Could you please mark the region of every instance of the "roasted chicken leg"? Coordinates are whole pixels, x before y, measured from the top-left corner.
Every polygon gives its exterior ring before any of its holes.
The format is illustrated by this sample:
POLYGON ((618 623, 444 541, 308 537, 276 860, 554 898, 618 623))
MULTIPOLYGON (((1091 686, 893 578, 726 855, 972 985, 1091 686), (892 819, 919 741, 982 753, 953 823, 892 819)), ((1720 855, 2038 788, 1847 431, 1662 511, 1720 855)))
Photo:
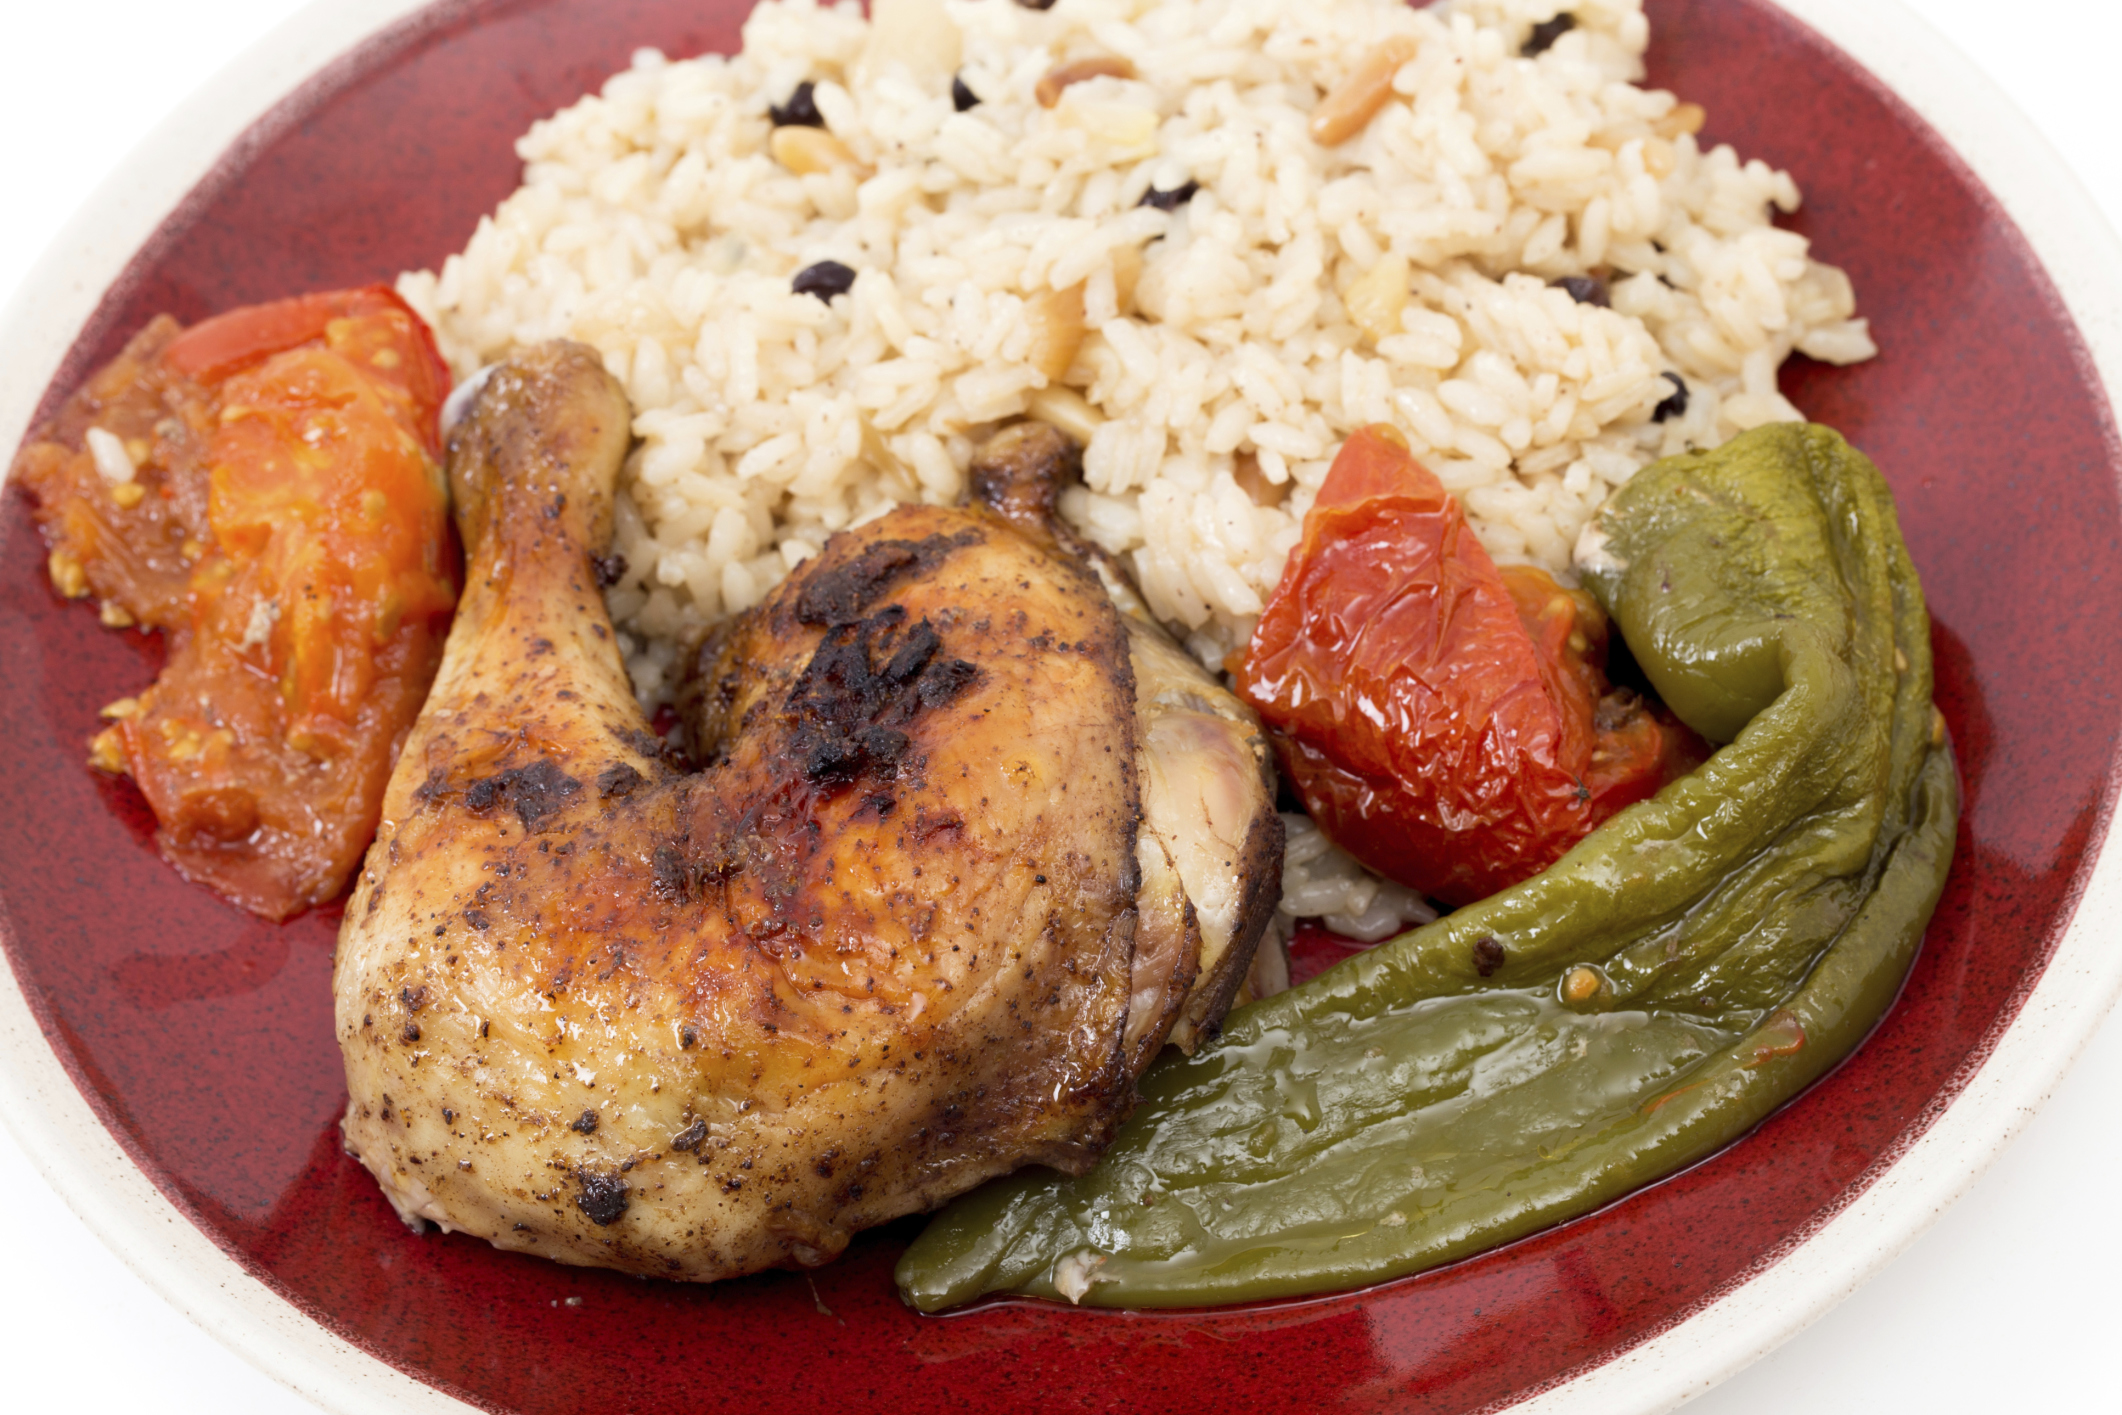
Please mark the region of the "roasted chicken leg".
POLYGON ((1130 629, 1089 567, 989 510, 908 507, 841 536, 707 644, 688 704, 700 770, 680 770, 637 708, 595 577, 629 425, 625 399, 589 349, 548 344, 495 370, 450 439, 451 490, 471 563, 439 678, 394 770, 378 835, 347 908, 335 971, 336 1016, 351 1096, 344 1137, 403 1214, 564 1261, 701 1281, 833 1257, 857 1229, 936 1204, 992 1176, 1035 1162, 1078 1173, 1094 1162, 1131 1106, 1135 1076, 1197 1001, 1211 1025, 1272 907, 1280 853, 1257 727, 1239 709, 1228 729, 1253 762, 1251 817, 1215 820, 1254 851, 1194 850, 1234 863, 1217 893, 1188 873, 1182 810, 1145 825, 1146 738, 1130 629), (1231 922, 1205 967, 1199 888, 1231 922))

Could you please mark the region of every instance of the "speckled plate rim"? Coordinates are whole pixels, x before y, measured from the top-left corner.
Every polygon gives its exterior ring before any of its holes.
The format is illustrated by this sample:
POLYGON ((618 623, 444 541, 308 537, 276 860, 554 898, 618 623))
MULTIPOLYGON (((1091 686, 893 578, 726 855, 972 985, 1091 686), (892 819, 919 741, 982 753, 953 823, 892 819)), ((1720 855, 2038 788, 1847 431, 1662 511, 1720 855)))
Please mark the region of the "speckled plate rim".
MULTIPOLYGON (((1899 1254, 1976 1181, 2047 1099, 2122 993, 2122 951, 2106 946, 2107 925, 2122 918, 2122 848, 2102 820, 2100 849, 2057 950, 2014 1019, 1923 1134, 1834 1219, 1700 1312, 1624 1354, 1512 1407, 1523 1415, 1655 1415, 1704 1392, 1816 1321, 1899 1254)), ((336 1415, 422 1415, 471 1409, 332 1334, 245 1270, 167 1200, 99 1120, 53 1051, 0 949, 0 1116, 49 1183, 96 1235, 166 1301, 261 1371, 336 1415)), ((66 227, 0 317, 0 447, 16 447, 43 390, 98 301, 158 225, 254 121, 332 61, 418 8, 424 0, 316 0, 217 75, 126 159, 66 227)), ((1897 0, 1774 0, 1841 48, 1924 117, 1968 165, 2029 241, 2075 321, 2112 404, 2122 392, 2122 244, 2068 167, 2011 102, 1971 62, 1897 0)), ((0 900, 0 932, 14 932, 0 900)))

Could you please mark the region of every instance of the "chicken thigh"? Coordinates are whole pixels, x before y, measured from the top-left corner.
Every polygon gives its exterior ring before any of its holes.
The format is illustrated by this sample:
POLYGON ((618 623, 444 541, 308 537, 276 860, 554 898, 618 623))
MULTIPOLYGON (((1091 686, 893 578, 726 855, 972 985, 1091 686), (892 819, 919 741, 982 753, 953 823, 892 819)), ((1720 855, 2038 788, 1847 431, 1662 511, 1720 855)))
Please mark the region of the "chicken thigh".
POLYGON ((1028 421, 1003 429, 979 449, 971 468, 972 497, 1046 548, 1092 568, 1123 618, 1135 682, 1143 819, 1137 850, 1143 878, 1137 976, 1154 972, 1144 961, 1170 952, 1192 961, 1192 986, 1166 995, 1176 1021, 1164 1019, 1145 988, 1130 1021, 1130 1033, 1154 1051, 1167 1038, 1190 1056, 1249 981, 1286 985, 1282 940, 1266 934, 1278 901, 1284 840, 1281 819, 1272 808, 1274 782, 1267 741, 1256 716, 1172 640, 1148 608, 1123 566, 1097 546, 1079 536, 1058 513, 1059 496, 1081 478, 1081 448, 1051 425, 1028 421))
MULTIPOLYGON (((636 705, 597 581, 630 415, 592 350, 548 344, 496 369, 449 440, 452 495, 469 558, 465 589, 435 687, 396 764, 378 834, 347 907, 335 969, 336 1020, 351 1096, 343 1134, 402 1214, 563 1261, 699 1281, 832 1258, 859 1228, 936 1205, 992 1176, 1035 1162, 1078 1173, 1094 1162, 1133 1103, 1135 1078, 1178 1022, 1214 1024, 1272 908, 1281 855, 1259 730, 1241 710, 1227 720, 1227 751, 1253 755, 1249 816, 1212 821, 1238 848, 1164 843, 1212 813, 1172 809, 1145 826, 1146 735, 1130 629, 1086 564, 984 508, 905 507, 842 535, 704 646, 687 704, 700 770, 681 770, 636 705), (1198 891, 1225 926, 1206 966, 1198 891), (1228 860, 1227 877, 1197 883, 1188 860, 1228 860)), ((1234 702, 1196 668, 1201 701, 1234 702)))

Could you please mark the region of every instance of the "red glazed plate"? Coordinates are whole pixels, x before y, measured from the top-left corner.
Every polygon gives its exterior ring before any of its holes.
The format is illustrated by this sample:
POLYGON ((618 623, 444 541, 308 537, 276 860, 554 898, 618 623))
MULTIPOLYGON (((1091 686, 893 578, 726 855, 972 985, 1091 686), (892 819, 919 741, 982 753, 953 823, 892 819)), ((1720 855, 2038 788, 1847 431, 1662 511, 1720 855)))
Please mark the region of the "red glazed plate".
MULTIPOLYGON (((700 1289, 648 1284, 498 1254, 463 1238, 412 1240, 334 1140, 341 1089, 326 983, 335 916, 263 926, 180 884, 154 856, 138 801, 75 764, 96 707, 142 681, 152 650, 51 599, 19 497, 0 513, 0 633, 11 669, 0 702, 16 762, 0 786, 0 903, 13 988, 0 989, 0 1107, 94 1225, 228 1341, 338 1409, 462 1408, 568 1410, 616 1380, 639 1409, 767 1402, 775 1408, 1319 1408, 1467 1411, 1525 1398, 1555 1410, 1660 1409, 1787 1335, 1891 1254, 1984 1163, 2102 1014, 2118 979, 2085 922, 2113 915, 2105 847, 2120 677, 2097 622, 2051 623, 2052 589, 2117 569, 2116 455, 2097 338, 2118 310, 2103 232, 2002 130, 1953 125, 1954 87, 1883 5, 1820 5, 1817 18, 1945 130, 1988 185, 1865 71, 1759 0, 1653 2, 1653 79, 1709 104, 1712 137, 1794 171, 1809 200, 1799 226, 1852 275, 1888 355, 1856 371, 1797 369, 1786 384, 1801 406, 1844 429, 1889 470, 1939 624, 1940 703, 1957 730, 1970 792, 1959 867, 1903 1003, 1853 1062, 1749 1138, 1696 1170, 1590 1218, 1447 1270, 1359 1294, 1251 1311, 1144 1318, 1017 1307, 921 1322, 896 1305, 887 1272, 904 1228, 866 1238, 834 1269, 700 1289)), ((269 97, 400 7, 353 4, 317 10, 225 85, 219 138, 172 133, 152 180, 100 202, 76 271, 102 264, 84 299, 49 281, 12 313, 0 362, 0 441, 12 447, 41 389, 47 406, 158 308, 192 319, 217 307, 432 264, 515 182, 512 136, 652 43, 675 53, 733 45, 738 11, 724 4, 517 2, 429 10, 338 59, 241 140, 142 244, 200 168, 269 97)))

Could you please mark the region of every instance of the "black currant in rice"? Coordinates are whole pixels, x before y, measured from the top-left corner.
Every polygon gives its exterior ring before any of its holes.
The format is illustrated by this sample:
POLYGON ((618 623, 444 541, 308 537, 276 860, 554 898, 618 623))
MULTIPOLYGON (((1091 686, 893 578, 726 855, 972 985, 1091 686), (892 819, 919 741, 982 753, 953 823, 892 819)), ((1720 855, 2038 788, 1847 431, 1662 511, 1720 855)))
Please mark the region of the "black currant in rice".
POLYGON ((807 80, 798 84, 784 104, 769 106, 769 119, 774 127, 798 126, 821 128, 825 127, 825 121, 815 102, 815 84, 807 80))
POLYGON ((791 288, 795 294, 810 294, 827 303, 833 298, 846 293, 854 282, 856 273, 851 267, 836 261, 826 260, 815 263, 798 272, 792 279, 791 288))
POLYGON ((1659 403, 1653 411, 1651 421, 1661 423, 1685 414, 1689 401, 1689 391, 1684 379, 1674 372, 1666 371, 1662 376, 1672 383, 1675 391, 1659 403))
POLYGON ((1531 58, 1545 52, 1563 35, 1576 27, 1577 22, 1573 14, 1565 12, 1534 26, 1520 51, 1521 56, 1531 58))
POLYGON ((1199 190, 1198 182, 1188 180, 1178 187, 1167 191, 1152 188, 1145 192, 1138 204, 1171 213, 1186 205, 1199 190))

